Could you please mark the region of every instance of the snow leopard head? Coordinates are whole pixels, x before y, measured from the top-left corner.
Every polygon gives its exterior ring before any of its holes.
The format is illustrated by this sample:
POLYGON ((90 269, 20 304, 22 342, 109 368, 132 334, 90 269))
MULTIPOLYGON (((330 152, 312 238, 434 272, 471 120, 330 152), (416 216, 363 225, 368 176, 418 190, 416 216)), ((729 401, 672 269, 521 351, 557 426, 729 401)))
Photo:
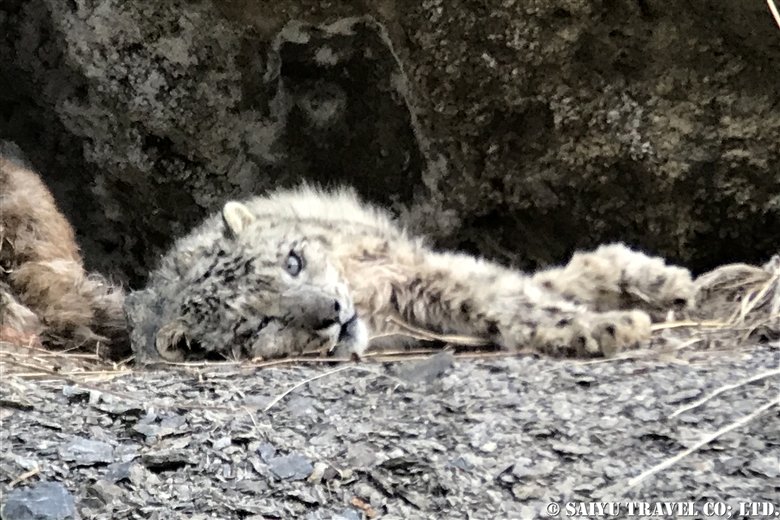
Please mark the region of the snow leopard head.
POLYGON ((277 221, 267 216, 257 217, 241 202, 228 202, 224 207, 220 219, 214 218, 177 243, 150 285, 160 318, 154 333, 155 350, 164 358, 170 360, 193 357, 193 353, 216 353, 229 358, 259 357, 268 358, 313 351, 334 352, 338 355, 363 352, 368 342, 366 326, 357 314, 347 284, 329 252, 327 237, 307 235, 301 225, 289 219, 277 221))

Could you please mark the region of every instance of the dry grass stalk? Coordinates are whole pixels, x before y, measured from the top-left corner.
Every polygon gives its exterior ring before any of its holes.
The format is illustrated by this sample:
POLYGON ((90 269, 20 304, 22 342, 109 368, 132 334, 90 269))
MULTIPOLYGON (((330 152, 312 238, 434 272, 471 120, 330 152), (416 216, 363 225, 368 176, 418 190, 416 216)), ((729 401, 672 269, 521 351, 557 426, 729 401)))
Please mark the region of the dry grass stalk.
MULTIPOLYGON (((457 359, 470 359, 474 360, 485 359, 496 359, 514 357, 531 354, 535 352, 528 350, 520 350, 522 351, 512 352, 505 351, 499 352, 473 352, 453 353, 453 357, 457 359)), ((429 359, 432 355, 442 351, 437 349, 433 354, 424 354, 402 355, 384 356, 380 353, 370 358, 368 362, 384 363, 401 362, 423 360, 429 359)))
POLYGON ((767 3, 771 13, 774 19, 778 26, 779 29, 780 27, 780 13, 778 10, 777 6, 775 4, 774 0, 767 0, 767 3))
POLYGON ((347 365, 327 372, 310 377, 294 385, 276 397, 265 406, 263 410, 267 412, 293 391, 313 381, 327 377, 346 370, 356 370, 370 373, 379 376, 386 377, 393 380, 400 385, 405 385, 405 382, 392 376, 374 371, 370 369, 354 365, 347 365))
POLYGON ((678 321, 669 321, 656 323, 651 326, 651 331, 654 332, 672 329, 687 328, 714 329, 723 328, 729 326, 728 322, 713 320, 703 320, 699 321, 695 320, 682 320, 678 321))
POLYGON ((773 291, 771 294, 776 294, 776 286, 779 279, 780 281, 780 275, 776 274, 768 279, 758 292, 757 294, 753 293, 749 297, 742 300, 739 312, 734 321, 738 323, 744 323, 747 316, 761 304, 765 302, 766 297, 773 291))
POLYGON ((720 394, 730 390, 738 388, 756 381, 780 375, 780 369, 770 370, 752 377, 733 384, 725 385, 704 397, 680 408, 669 416, 670 419, 676 417, 685 412, 698 407, 720 394))
POLYGON ((310 377, 291 387, 271 400, 264 408, 264 412, 268 412, 272 408, 285 397, 297 389, 313 381, 353 368, 353 366, 343 366, 343 367, 310 377))
POLYGON ((48 350, 29 342, 25 343, 10 342, 4 339, 0 344, 0 372, 5 376, 13 376, 17 378, 41 378, 67 380, 76 383, 86 380, 107 380, 131 373, 130 369, 111 364, 99 358, 96 354, 79 352, 48 350))
POLYGON ((439 334, 407 323, 397 316, 390 316, 387 321, 391 322, 403 329, 404 332, 399 334, 421 340, 438 341, 454 345, 470 347, 481 347, 491 345, 491 341, 484 338, 464 335, 439 334))
POLYGON ((764 404, 749 414, 726 426, 711 434, 705 436, 695 444, 689 448, 636 476, 628 481, 627 487, 632 488, 647 478, 672 466, 687 456, 720 437, 750 422, 774 406, 780 406, 780 397, 764 404))
POLYGON ((653 325, 652 329, 653 333, 662 333, 679 329, 692 329, 683 333, 703 339, 707 346, 707 352, 711 354, 717 350, 712 348, 713 344, 728 345, 731 351, 746 343, 749 338, 762 330, 766 330, 771 338, 775 333, 780 334, 780 271, 767 265, 763 268, 745 264, 728 264, 701 276, 696 281, 698 292, 696 313, 711 319, 700 319, 666 322, 653 325))
MULTIPOLYGON (((646 359, 657 359, 661 358, 665 355, 675 353, 703 341, 702 338, 695 337, 668 348, 653 348, 652 346, 645 348, 625 351, 611 357, 582 360, 567 360, 567 363, 562 363, 544 371, 543 373, 550 373, 558 370, 570 363, 581 365, 592 365, 619 362, 620 361, 646 359)), ((668 361, 686 362, 681 358, 676 357, 668 361)))
POLYGON ((11 489, 22 482, 40 473, 40 468, 37 466, 27 471, 18 476, 8 484, 8 488, 11 489))

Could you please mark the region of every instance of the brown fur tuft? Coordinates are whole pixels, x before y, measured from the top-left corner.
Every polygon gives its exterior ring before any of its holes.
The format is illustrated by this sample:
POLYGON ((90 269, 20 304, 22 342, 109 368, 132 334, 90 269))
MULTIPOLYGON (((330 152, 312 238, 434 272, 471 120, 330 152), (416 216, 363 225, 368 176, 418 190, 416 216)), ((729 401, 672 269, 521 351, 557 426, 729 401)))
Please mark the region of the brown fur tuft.
POLYGON ((98 275, 89 275, 85 272, 72 227, 58 209, 52 195, 36 173, 8 159, 0 157, 0 326, 25 334, 39 334, 45 344, 75 346, 91 348, 102 344, 101 355, 116 358, 129 352, 127 329, 123 310, 124 292, 98 275))

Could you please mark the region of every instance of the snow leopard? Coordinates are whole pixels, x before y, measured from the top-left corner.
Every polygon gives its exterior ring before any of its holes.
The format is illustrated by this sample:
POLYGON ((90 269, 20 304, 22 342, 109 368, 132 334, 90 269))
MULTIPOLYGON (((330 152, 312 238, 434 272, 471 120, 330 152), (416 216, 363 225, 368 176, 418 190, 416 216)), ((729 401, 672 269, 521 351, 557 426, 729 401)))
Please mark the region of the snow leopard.
POLYGON ((528 274, 469 254, 438 250, 397 223, 386 211, 361 200, 351 188, 326 189, 304 186, 239 201, 232 200, 185 236, 177 240, 150 275, 146 288, 130 295, 126 304, 134 350, 148 358, 178 360, 213 355, 230 359, 293 356, 312 351, 339 356, 360 356, 369 348, 381 348, 401 340, 408 325, 436 333, 474 336, 506 350, 530 349, 554 356, 608 356, 650 338, 652 318, 661 319, 669 310, 689 308, 695 293, 690 271, 617 243, 578 253, 566 265, 528 274))

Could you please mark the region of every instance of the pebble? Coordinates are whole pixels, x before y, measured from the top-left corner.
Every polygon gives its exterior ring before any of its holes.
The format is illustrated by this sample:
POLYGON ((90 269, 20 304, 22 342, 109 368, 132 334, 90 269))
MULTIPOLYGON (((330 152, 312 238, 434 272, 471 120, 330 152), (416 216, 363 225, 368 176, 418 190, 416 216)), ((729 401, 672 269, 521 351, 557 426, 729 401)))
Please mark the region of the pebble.
POLYGON ((6 497, 5 504, 0 512, 1 520, 70 520, 76 518, 75 504, 73 496, 63 485, 57 482, 42 482, 32 487, 16 489, 10 492, 6 497))

